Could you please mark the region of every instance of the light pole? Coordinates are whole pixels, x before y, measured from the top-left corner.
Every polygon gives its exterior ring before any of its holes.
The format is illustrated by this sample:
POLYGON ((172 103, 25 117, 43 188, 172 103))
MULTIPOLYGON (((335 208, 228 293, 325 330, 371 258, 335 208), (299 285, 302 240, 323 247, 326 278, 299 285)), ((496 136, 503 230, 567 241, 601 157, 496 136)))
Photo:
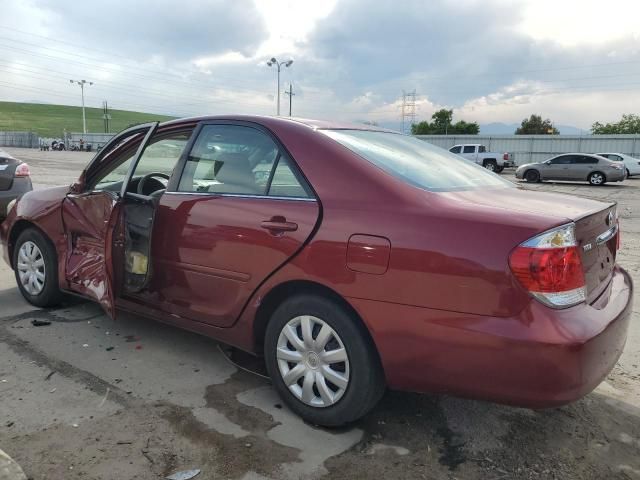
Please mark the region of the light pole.
POLYGON ((286 67, 290 67, 294 60, 289 60, 285 62, 278 62, 276 58, 272 57, 266 64, 270 67, 274 65, 277 66, 277 115, 280 116, 280 72, 282 66, 286 67))
POLYGON ((87 133, 86 122, 85 110, 84 95, 84 88, 85 84, 92 85, 93 85, 93 82, 89 82, 83 79, 84 80, 75 80, 71 79, 70 82, 72 84, 76 83, 81 86, 82 101, 82 105, 83 127, 83 133, 85 134, 87 133))

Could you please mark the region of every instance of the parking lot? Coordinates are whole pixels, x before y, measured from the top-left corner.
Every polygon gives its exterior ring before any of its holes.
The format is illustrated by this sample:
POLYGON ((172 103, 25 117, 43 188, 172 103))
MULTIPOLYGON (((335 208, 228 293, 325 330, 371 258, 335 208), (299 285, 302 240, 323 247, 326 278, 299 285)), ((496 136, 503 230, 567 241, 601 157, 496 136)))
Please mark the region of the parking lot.
MULTIPOLYGON (((388 392, 379 406, 362 420, 346 429, 326 430, 305 424, 283 406, 267 380, 231 365, 213 340, 142 318, 122 315, 114 322, 106 317, 98 306, 77 301, 56 310, 37 310, 25 303, 18 293, 12 272, 3 262, 0 267, 0 446, 20 464, 30 479, 158 479, 180 470, 201 469, 198 479, 396 478, 437 479, 567 479, 640 478, 640 300, 637 290, 631 328, 624 354, 608 378, 588 397, 562 408, 534 411, 451 397, 388 392), (43 320, 49 325, 33 326, 32 320, 43 320)), ((622 249, 618 262, 630 272, 636 283, 640 281, 640 178, 598 187, 575 183, 528 184, 524 187, 618 202, 622 229, 622 249)), ((35 188, 72 183, 92 155, 80 152, 52 152, 6 148, 8 152, 29 163, 35 188)), ((513 179, 513 170, 503 172, 503 177, 513 179)))

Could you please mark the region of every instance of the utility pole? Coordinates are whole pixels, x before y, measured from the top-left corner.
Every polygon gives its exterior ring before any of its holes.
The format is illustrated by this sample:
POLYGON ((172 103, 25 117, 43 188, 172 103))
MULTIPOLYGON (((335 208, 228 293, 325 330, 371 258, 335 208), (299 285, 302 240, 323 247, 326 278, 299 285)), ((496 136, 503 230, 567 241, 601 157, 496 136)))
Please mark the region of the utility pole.
POLYGON ((289 96, 289 117, 293 116, 292 115, 292 98, 295 94, 293 92, 292 85, 290 82, 289 91, 285 91, 284 93, 289 96))
POLYGON ((85 110, 84 93, 84 88, 85 84, 92 85, 93 85, 93 82, 89 82, 83 79, 84 80, 75 80, 71 79, 70 82, 72 84, 76 83, 81 86, 82 101, 82 105, 83 127, 83 133, 85 134, 87 133, 86 122, 85 110))
POLYGON ((109 133, 110 129, 109 127, 109 123, 111 119, 111 115, 109 114, 108 105, 107 100, 103 101, 103 111, 104 129, 104 133, 109 133))
POLYGON ((290 60, 283 62, 278 62, 276 58, 272 57, 266 64, 271 67, 275 65, 277 68, 277 115, 280 116, 280 72, 282 66, 286 67, 290 67, 294 60, 290 60))

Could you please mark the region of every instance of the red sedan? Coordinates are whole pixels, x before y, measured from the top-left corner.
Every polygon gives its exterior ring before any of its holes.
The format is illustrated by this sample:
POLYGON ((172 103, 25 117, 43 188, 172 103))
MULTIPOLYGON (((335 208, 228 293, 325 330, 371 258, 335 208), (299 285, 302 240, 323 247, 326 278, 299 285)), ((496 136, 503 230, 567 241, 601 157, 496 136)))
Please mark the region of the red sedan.
POLYGON ((622 352, 632 308, 632 283, 628 274, 615 263, 619 240, 616 204, 524 190, 470 162, 412 137, 370 127, 265 117, 206 117, 135 126, 119 134, 92 160, 74 185, 26 193, 11 209, 0 230, 5 258, 13 266, 20 291, 31 304, 44 307, 56 305, 67 292, 99 301, 110 315, 122 309, 197 332, 263 357, 278 392, 294 411, 314 424, 337 425, 360 418, 376 404, 385 388, 447 393, 536 408, 566 404, 590 392, 608 374, 622 352))

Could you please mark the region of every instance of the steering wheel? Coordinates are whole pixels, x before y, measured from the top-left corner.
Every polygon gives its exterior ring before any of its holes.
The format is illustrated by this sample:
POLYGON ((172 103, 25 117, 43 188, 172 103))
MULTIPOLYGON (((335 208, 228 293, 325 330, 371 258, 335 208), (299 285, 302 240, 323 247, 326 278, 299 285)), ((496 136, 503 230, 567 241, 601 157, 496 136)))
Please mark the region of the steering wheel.
MULTIPOLYGON (((166 179, 168 181, 170 178, 170 176, 166 174, 158 172, 151 172, 141 177, 138 182, 137 189, 137 193, 141 195, 146 195, 144 192, 144 187, 148 180, 153 177, 158 177, 166 179)), ((164 188, 164 185, 161 187, 164 188)))

